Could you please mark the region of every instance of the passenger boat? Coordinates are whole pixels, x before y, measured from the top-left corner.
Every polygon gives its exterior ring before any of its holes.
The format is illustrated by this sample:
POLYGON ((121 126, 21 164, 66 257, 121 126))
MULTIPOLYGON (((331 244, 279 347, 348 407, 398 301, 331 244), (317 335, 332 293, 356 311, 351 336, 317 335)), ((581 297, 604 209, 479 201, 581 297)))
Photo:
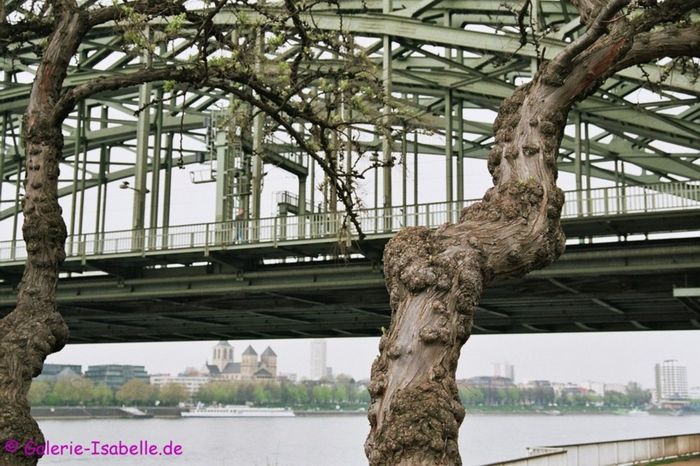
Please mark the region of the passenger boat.
POLYGON ((198 407, 194 408, 189 411, 182 411, 181 417, 216 418, 256 417, 295 417, 294 412, 287 408, 272 408, 254 407, 242 405, 227 405, 221 406, 198 407))

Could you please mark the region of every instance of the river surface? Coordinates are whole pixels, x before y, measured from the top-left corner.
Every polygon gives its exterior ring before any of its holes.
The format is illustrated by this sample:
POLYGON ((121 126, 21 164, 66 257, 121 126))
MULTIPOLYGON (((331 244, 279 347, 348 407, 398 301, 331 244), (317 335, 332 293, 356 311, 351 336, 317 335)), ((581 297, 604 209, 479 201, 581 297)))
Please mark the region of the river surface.
MULTIPOLYGON (((177 464, 223 466, 345 466, 366 465, 363 444, 368 431, 368 421, 362 416, 343 417, 312 417, 245 419, 195 419, 97 420, 44 420, 39 423, 49 443, 65 449, 63 455, 45 457, 40 464, 81 465, 126 464, 145 465, 177 464), (133 456, 123 454, 127 444, 145 452, 154 447, 153 454, 133 456), (79 445, 86 448, 80 455, 70 454, 68 449, 79 445), (124 446, 118 451, 120 440, 124 446), (176 454, 178 445, 182 452, 176 454)), ((461 427, 459 443, 464 465, 481 465, 500 460, 525 456, 527 446, 543 446, 700 432, 700 416, 680 416, 575 415, 557 416, 535 415, 469 415, 461 427)))

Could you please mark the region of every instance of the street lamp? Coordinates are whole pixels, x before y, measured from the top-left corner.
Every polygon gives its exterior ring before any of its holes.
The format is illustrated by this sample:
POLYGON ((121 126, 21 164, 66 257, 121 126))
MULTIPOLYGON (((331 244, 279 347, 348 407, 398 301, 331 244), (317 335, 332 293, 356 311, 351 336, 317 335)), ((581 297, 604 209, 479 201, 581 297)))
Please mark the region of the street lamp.
MULTIPOLYGON (((138 189, 130 186, 130 184, 128 181, 124 181, 120 184, 119 188, 122 189, 128 189, 141 193, 141 190, 138 189)), ((146 189, 145 190, 144 194, 146 194, 150 193, 150 190, 146 189)))

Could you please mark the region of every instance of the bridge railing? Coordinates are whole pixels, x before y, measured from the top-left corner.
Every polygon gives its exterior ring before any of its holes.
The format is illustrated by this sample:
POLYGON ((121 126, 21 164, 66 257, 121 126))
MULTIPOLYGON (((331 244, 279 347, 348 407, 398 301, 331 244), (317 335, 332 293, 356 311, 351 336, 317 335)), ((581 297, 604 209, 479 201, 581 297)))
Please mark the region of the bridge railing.
POLYGON ((681 182, 673 182, 639 186, 619 186, 567 192, 562 218, 567 218, 595 216, 621 215, 631 213, 639 213, 670 210, 677 210, 700 207, 700 184, 692 184, 681 182))
MULTIPOLYGON (((347 233, 355 231, 342 212, 310 213, 301 216, 281 216, 258 219, 199 224, 178 225, 138 230, 123 230, 70 236, 66 242, 67 257, 81 257, 123 254, 127 255, 142 254, 162 250, 203 249, 274 244, 290 241, 308 241, 351 236, 347 233)), ((631 213, 680 210, 691 208, 700 208, 700 185, 683 183, 666 183, 644 186, 599 188, 588 191, 567 191, 562 218, 570 218, 616 215, 631 213)), ((448 222, 456 222, 463 208, 473 204, 479 200, 430 203, 401 207, 358 209, 358 220, 363 231, 368 237, 391 234, 406 226, 424 226, 433 228, 448 222)), ((0 241, 0 261, 14 261, 26 258, 26 250, 23 241, 0 241)))

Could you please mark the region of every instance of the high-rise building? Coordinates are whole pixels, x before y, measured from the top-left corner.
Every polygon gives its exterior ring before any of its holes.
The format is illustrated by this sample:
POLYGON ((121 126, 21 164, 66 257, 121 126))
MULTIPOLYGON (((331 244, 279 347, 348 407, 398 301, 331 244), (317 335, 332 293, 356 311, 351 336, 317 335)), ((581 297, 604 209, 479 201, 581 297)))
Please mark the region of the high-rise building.
POLYGON ((327 372, 326 359, 326 340, 312 340, 310 346, 310 352, 311 356, 310 361, 310 380, 319 380, 325 377, 327 372))
POLYGON ((35 380, 40 381, 45 381, 54 382, 62 378, 73 378, 82 376, 82 365, 50 364, 44 364, 41 374, 36 377, 35 380))
POLYGON ((514 381, 514 366, 506 362, 502 362, 498 363, 494 363, 493 366, 494 371, 493 375, 496 377, 502 377, 510 379, 512 381, 514 381))
POLYGON ((92 380, 94 384, 105 384, 115 391, 121 388, 127 382, 132 379, 137 379, 149 384, 150 378, 146 372, 144 366, 108 364, 106 365, 99 365, 89 366, 85 374, 88 379, 92 380))
POLYGON ((655 375, 657 396, 659 400, 684 400, 688 398, 687 368, 676 360, 666 360, 661 363, 655 365, 655 375))

